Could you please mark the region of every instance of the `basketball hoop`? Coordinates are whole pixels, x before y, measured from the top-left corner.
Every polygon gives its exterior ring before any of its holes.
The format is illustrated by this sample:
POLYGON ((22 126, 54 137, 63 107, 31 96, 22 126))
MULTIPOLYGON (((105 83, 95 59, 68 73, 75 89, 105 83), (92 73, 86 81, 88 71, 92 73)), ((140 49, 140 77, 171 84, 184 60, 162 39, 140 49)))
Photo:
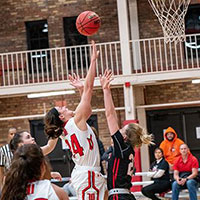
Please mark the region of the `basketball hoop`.
POLYGON ((185 25, 184 18, 191 0, 148 0, 155 14, 158 18, 160 23, 161 24, 164 35, 164 39, 166 43, 170 42, 174 42, 176 43, 180 41, 185 41, 185 25))

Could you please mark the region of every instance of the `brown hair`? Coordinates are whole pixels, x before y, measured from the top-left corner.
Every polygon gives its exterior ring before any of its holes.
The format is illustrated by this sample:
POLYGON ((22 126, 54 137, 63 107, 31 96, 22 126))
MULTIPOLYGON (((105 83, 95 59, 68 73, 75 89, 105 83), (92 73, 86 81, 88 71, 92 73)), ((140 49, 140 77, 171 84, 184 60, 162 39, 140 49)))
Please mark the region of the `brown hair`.
POLYGON ((34 180, 38 180, 40 179, 42 174, 41 169, 42 164, 45 164, 45 168, 47 168, 47 166, 45 162, 45 158, 40 147, 38 145, 34 144, 24 144, 16 150, 12 163, 8 172, 6 175, 5 183, 2 190, 1 200, 15 200, 13 199, 20 200, 25 199, 26 195, 26 191, 29 181, 34 180))
POLYGON ((138 124, 134 123, 130 123, 126 129, 127 141, 128 142, 134 147, 139 147, 143 144, 148 144, 146 145, 155 144, 152 142, 153 138, 152 135, 147 133, 147 131, 142 127, 138 124))
POLYGON ((62 134, 63 130, 63 126, 64 122, 59 118, 59 114, 56 108, 52 108, 45 116, 44 120, 45 124, 45 132, 48 136, 52 138, 56 138, 60 136, 62 134))
POLYGON ((91 128, 97 138, 99 138, 99 134, 96 128, 92 126, 91 127, 91 128))
POLYGON ((154 154, 158 149, 162 154, 163 157, 164 155, 164 154, 163 150, 159 147, 158 147, 154 150, 154 154))

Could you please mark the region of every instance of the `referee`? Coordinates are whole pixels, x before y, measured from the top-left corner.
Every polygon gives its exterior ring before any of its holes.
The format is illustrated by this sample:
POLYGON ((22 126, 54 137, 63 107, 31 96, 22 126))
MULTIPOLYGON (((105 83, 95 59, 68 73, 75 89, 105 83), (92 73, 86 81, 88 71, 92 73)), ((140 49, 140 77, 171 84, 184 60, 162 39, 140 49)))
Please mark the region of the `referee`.
POLYGON ((11 163, 11 162, 13 155, 10 149, 9 144, 11 139, 12 139, 16 132, 16 128, 12 127, 13 128, 9 128, 8 133, 7 144, 1 147, 0 148, 0 192, 1 190, 3 185, 3 181, 5 173, 8 169, 11 163))

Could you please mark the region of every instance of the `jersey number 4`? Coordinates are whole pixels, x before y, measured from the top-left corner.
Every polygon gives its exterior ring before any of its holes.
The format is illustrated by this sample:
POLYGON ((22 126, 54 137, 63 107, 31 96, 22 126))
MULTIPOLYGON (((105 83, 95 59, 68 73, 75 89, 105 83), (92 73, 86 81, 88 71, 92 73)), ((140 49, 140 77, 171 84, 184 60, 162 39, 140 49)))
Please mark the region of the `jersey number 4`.
POLYGON ((74 155, 75 154, 79 154, 80 156, 84 155, 83 151, 83 147, 81 147, 75 134, 71 135, 71 143, 74 155))
MULTIPOLYGON (((70 145, 68 140, 65 140, 65 141, 69 147, 70 149, 73 153, 74 154, 79 154, 79 156, 83 156, 84 155, 83 148, 80 144, 75 134, 71 135, 71 145, 70 145)), ((87 138, 89 145, 90 150, 94 149, 93 148, 93 144, 92 137, 91 135, 90 138, 87 138)))

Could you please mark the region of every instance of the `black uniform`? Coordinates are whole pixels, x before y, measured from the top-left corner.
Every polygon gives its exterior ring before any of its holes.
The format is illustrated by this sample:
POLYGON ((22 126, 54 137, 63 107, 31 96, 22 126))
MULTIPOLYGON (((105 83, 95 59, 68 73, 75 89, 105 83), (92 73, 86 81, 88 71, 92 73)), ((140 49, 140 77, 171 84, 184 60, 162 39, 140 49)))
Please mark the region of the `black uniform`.
MULTIPOLYGON (((131 180, 131 176, 127 174, 128 170, 129 164, 133 163, 133 161, 134 160, 130 159, 134 157, 134 151, 131 145, 127 143, 125 143, 123 137, 119 131, 119 129, 112 137, 114 145, 114 148, 111 156, 109 160, 108 161, 108 177, 107 181, 108 189, 109 190, 116 188, 130 189, 132 187, 131 180)), ((135 200, 135 198, 131 193, 129 194, 116 194, 109 196, 109 200, 135 200)))
POLYGON ((142 189, 142 193, 147 197, 153 200, 157 200, 161 199, 159 198, 154 194, 159 193, 161 193, 166 191, 170 189, 171 189, 171 184, 169 174, 169 165, 165 159, 163 157, 162 159, 158 164, 157 161, 153 162, 150 168, 152 171, 156 171, 160 169, 165 171, 165 172, 162 177, 157 178, 153 178, 151 179, 155 182, 153 184, 146 186, 142 189))

